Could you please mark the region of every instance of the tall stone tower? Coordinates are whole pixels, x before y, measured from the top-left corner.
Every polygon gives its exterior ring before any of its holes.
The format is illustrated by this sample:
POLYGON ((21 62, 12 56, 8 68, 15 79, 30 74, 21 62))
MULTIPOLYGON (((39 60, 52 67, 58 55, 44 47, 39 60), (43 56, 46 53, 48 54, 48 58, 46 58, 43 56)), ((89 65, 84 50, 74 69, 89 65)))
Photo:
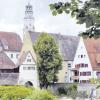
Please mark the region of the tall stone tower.
POLYGON ((30 3, 29 1, 28 3, 25 7, 25 11, 24 24, 24 32, 32 31, 33 33, 34 29, 34 21, 33 12, 33 8, 31 4, 30 3))
POLYGON ((36 63, 37 61, 35 52, 33 48, 33 44, 29 33, 30 33, 30 31, 34 32, 34 22, 33 13, 32 6, 29 2, 27 6, 26 4, 25 18, 23 19, 25 20, 24 27, 24 31, 23 44, 21 52, 20 51, 18 66, 19 64, 19 77, 18 84, 23 85, 28 85, 36 87, 39 87, 39 80, 38 76, 37 63, 36 63))

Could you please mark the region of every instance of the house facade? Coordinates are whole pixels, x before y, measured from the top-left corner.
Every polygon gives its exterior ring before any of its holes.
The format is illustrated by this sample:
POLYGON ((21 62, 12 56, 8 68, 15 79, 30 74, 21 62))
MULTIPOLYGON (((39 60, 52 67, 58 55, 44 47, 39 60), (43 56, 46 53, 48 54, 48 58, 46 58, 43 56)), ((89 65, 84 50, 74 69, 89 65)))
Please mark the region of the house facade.
POLYGON ((19 69, 16 65, 18 58, 18 57, 20 53, 20 51, 22 47, 22 42, 20 37, 16 33, 8 32, 0 32, 0 85, 12 85, 17 83, 19 69))
POLYGON ((97 79, 100 78, 100 67, 99 62, 100 58, 99 54, 100 52, 100 48, 99 43, 100 45, 100 39, 92 39, 94 38, 90 39, 88 38, 86 39, 80 38, 80 39, 76 52, 73 63, 72 70, 71 68, 72 72, 72 77, 71 77, 73 81, 73 82, 84 83, 88 83, 91 81, 89 80, 93 78, 97 79))

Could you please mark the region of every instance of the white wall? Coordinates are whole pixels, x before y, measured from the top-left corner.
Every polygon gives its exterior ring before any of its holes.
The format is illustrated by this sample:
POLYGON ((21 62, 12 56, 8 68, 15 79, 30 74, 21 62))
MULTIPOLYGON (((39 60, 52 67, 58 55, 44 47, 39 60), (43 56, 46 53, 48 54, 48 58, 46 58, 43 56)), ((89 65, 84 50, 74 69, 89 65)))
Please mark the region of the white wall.
POLYGON ((38 87, 39 83, 38 84, 39 79, 38 81, 38 76, 36 64, 34 61, 34 60, 29 52, 27 56, 25 59, 25 60, 20 67, 19 74, 19 84, 25 85, 24 84, 29 81, 32 82, 34 87, 38 87), (31 62, 30 62, 26 60, 31 59, 31 62), (29 67, 34 68, 32 69, 28 69, 29 67))
POLYGON ((84 43, 83 39, 81 37, 80 39, 77 50, 75 56, 73 64, 73 68, 75 68, 75 65, 78 64, 85 63, 83 64, 88 64, 88 67, 80 67, 79 69, 79 73, 82 72, 86 72, 90 71, 91 72, 91 76, 80 76, 80 73, 79 76, 79 81, 82 80, 89 80, 92 76, 93 73, 91 65, 88 54, 87 53, 84 43), (81 55, 83 55, 82 59, 81 56, 81 55))
POLYGON ((11 51, 5 51, 6 55, 16 64, 18 61, 18 59, 17 54, 18 56, 20 52, 17 52, 13 51, 15 52, 11 51), (13 57, 11 59, 11 54, 13 54, 13 57))

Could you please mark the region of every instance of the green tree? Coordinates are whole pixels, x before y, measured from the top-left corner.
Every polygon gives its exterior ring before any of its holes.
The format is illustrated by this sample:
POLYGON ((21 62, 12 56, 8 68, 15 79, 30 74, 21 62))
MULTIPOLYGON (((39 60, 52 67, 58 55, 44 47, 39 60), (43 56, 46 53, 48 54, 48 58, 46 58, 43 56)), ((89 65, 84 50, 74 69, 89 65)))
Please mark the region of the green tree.
POLYGON ((62 65, 62 61, 61 57, 59 53, 59 50, 57 46, 53 37, 46 33, 42 33, 38 39, 37 40, 35 44, 34 43, 34 48, 36 52, 37 56, 37 63, 39 75, 40 84, 41 88, 44 87, 42 88, 47 88, 50 83, 53 83, 57 81, 57 74, 59 70, 60 70, 62 65))
POLYGON ((86 28, 87 28, 86 32, 81 33, 80 35, 84 36, 88 37, 87 36, 91 38, 93 37, 98 38, 96 37, 100 37, 100 0, 88 0, 84 2, 82 1, 84 0, 70 0, 70 2, 67 2, 63 3, 65 2, 60 2, 52 4, 50 4, 50 9, 52 10, 52 14, 55 16, 58 14, 62 14, 64 11, 67 15, 68 14, 72 15, 70 16, 76 18, 77 22, 77 24, 84 24, 84 23, 86 24, 86 28))

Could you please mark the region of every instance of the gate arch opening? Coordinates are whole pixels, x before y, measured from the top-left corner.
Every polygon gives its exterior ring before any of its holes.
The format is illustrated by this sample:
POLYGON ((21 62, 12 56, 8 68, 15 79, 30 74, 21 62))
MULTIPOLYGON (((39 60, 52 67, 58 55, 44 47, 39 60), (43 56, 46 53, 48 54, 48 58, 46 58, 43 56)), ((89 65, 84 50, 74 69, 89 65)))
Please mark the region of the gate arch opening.
POLYGON ((26 87, 32 87, 33 85, 34 84, 30 81, 27 81, 25 84, 26 87))

